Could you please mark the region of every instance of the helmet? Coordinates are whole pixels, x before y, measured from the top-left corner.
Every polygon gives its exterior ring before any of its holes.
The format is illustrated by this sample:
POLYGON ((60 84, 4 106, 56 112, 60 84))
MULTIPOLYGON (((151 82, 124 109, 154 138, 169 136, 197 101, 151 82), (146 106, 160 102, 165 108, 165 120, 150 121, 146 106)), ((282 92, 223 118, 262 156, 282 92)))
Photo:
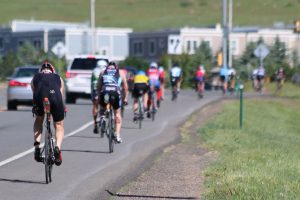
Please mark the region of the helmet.
POLYGON ((161 65, 159 68, 160 73, 161 72, 165 71, 164 70, 164 69, 161 65))
POLYGON ((107 67, 114 66, 116 70, 117 69, 119 68, 116 62, 112 61, 110 61, 107 65, 106 67, 109 68, 107 67))
POLYGON ((46 73, 55 73, 55 69, 52 64, 47 61, 45 61, 40 68, 39 72, 46 73))
POLYGON ((97 65, 97 67, 100 67, 101 69, 106 67, 107 65, 107 61, 105 60, 98 60, 97 65))
POLYGON ((199 70, 203 70, 202 71, 204 70, 204 66, 203 65, 199 65, 198 69, 199 67, 199 70))
POLYGON ((137 75, 146 75, 146 74, 143 70, 139 70, 137 73, 137 75))
POLYGON ((158 68, 158 64, 156 62, 152 62, 150 65, 150 68, 156 68, 157 69, 158 68))

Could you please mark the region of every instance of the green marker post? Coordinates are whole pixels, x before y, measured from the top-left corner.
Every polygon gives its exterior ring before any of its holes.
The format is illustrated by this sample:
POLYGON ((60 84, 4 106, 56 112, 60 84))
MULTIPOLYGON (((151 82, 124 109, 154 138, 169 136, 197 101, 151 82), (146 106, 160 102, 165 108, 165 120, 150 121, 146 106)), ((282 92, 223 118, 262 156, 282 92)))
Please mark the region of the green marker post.
POLYGON ((243 93, 244 85, 242 84, 241 83, 239 87, 240 91, 240 128, 244 127, 243 126, 243 93))

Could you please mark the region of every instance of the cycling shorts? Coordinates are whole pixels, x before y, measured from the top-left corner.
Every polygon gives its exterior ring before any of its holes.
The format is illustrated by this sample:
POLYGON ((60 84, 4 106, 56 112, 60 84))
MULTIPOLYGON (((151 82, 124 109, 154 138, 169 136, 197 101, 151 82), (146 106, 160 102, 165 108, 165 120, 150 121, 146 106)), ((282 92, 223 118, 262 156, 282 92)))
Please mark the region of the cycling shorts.
POLYGON ((158 91, 160 88, 160 81, 158 80, 150 80, 149 82, 150 86, 154 86, 158 91))
POLYGON ((180 77, 171 77, 171 85, 172 87, 176 86, 180 79, 180 77))
POLYGON ((136 83, 133 88, 132 95, 134 98, 138 98, 143 95, 147 92, 148 92, 149 88, 149 86, 145 83, 136 83))
POLYGON ((91 95, 91 101, 93 102, 98 100, 98 97, 97 90, 92 90, 91 95))
POLYGON ((204 76, 197 76, 195 79, 197 83, 203 83, 204 81, 204 76))
POLYGON ((262 75, 257 75, 256 78, 259 82, 260 81, 264 79, 264 76, 262 75))
MULTIPOLYGON (((57 98, 57 96, 53 95, 49 95, 48 100, 49 98, 50 106, 50 112, 52 116, 54 122, 58 122, 63 120, 64 118, 64 106, 63 102, 61 98, 57 98)), ((35 98, 37 99, 33 99, 34 104, 33 109, 33 113, 38 116, 43 116, 44 114, 43 101, 42 99, 44 98, 35 98)))
POLYGON ((221 82, 225 82, 226 80, 226 76, 222 75, 220 75, 220 78, 221 82))
POLYGON ((102 90, 100 91, 99 98, 99 102, 102 107, 106 107, 107 103, 105 100, 105 96, 108 96, 108 101, 115 110, 120 108, 122 104, 121 93, 119 88, 115 86, 104 86, 102 90))

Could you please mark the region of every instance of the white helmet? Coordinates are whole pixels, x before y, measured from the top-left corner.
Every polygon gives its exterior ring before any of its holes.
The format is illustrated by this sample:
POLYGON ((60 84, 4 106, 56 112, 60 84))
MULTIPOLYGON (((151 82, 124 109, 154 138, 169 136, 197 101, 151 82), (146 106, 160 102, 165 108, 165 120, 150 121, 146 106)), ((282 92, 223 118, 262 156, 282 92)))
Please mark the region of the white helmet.
POLYGON ((156 62, 152 62, 150 65, 151 68, 156 68, 157 69, 158 68, 158 64, 156 62))
POLYGON ((98 60, 97 65, 97 67, 100 67, 102 69, 106 67, 108 63, 107 62, 106 60, 98 60))

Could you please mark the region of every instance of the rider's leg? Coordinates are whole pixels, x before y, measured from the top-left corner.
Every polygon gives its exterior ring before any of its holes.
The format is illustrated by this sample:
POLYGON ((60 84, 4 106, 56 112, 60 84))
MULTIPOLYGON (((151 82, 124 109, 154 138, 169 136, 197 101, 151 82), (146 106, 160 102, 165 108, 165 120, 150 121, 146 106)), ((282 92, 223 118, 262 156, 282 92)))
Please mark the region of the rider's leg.
POLYGON ((63 140, 64 134, 64 121, 62 120, 63 121, 55 122, 54 124, 56 132, 56 147, 57 145, 59 149, 61 149, 61 145, 63 140))
POLYGON ((148 92, 145 92, 143 95, 143 101, 144 109, 147 108, 148 98, 148 92))
POLYGON ((117 137, 120 137, 120 132, 122 123, 121 110, 120 108, 119 108, 115 110, 115 124, 116 126, 115 133, 117 137))
POLYGON ((98 111, 98 104, 96 99, 95 101, 93 101, 92 113, 93 115, 94 123, 96 126, 96 122, 98 111))
POLYGON ((45 115, 39 116, 36 115, 36 116, 33 129, 34 129, 34 142, 37 142, 35 145, 37 147, 39 147, 39 144, 41 140, 41 135, 43 130, 43 126, 44 116, 45 115))

